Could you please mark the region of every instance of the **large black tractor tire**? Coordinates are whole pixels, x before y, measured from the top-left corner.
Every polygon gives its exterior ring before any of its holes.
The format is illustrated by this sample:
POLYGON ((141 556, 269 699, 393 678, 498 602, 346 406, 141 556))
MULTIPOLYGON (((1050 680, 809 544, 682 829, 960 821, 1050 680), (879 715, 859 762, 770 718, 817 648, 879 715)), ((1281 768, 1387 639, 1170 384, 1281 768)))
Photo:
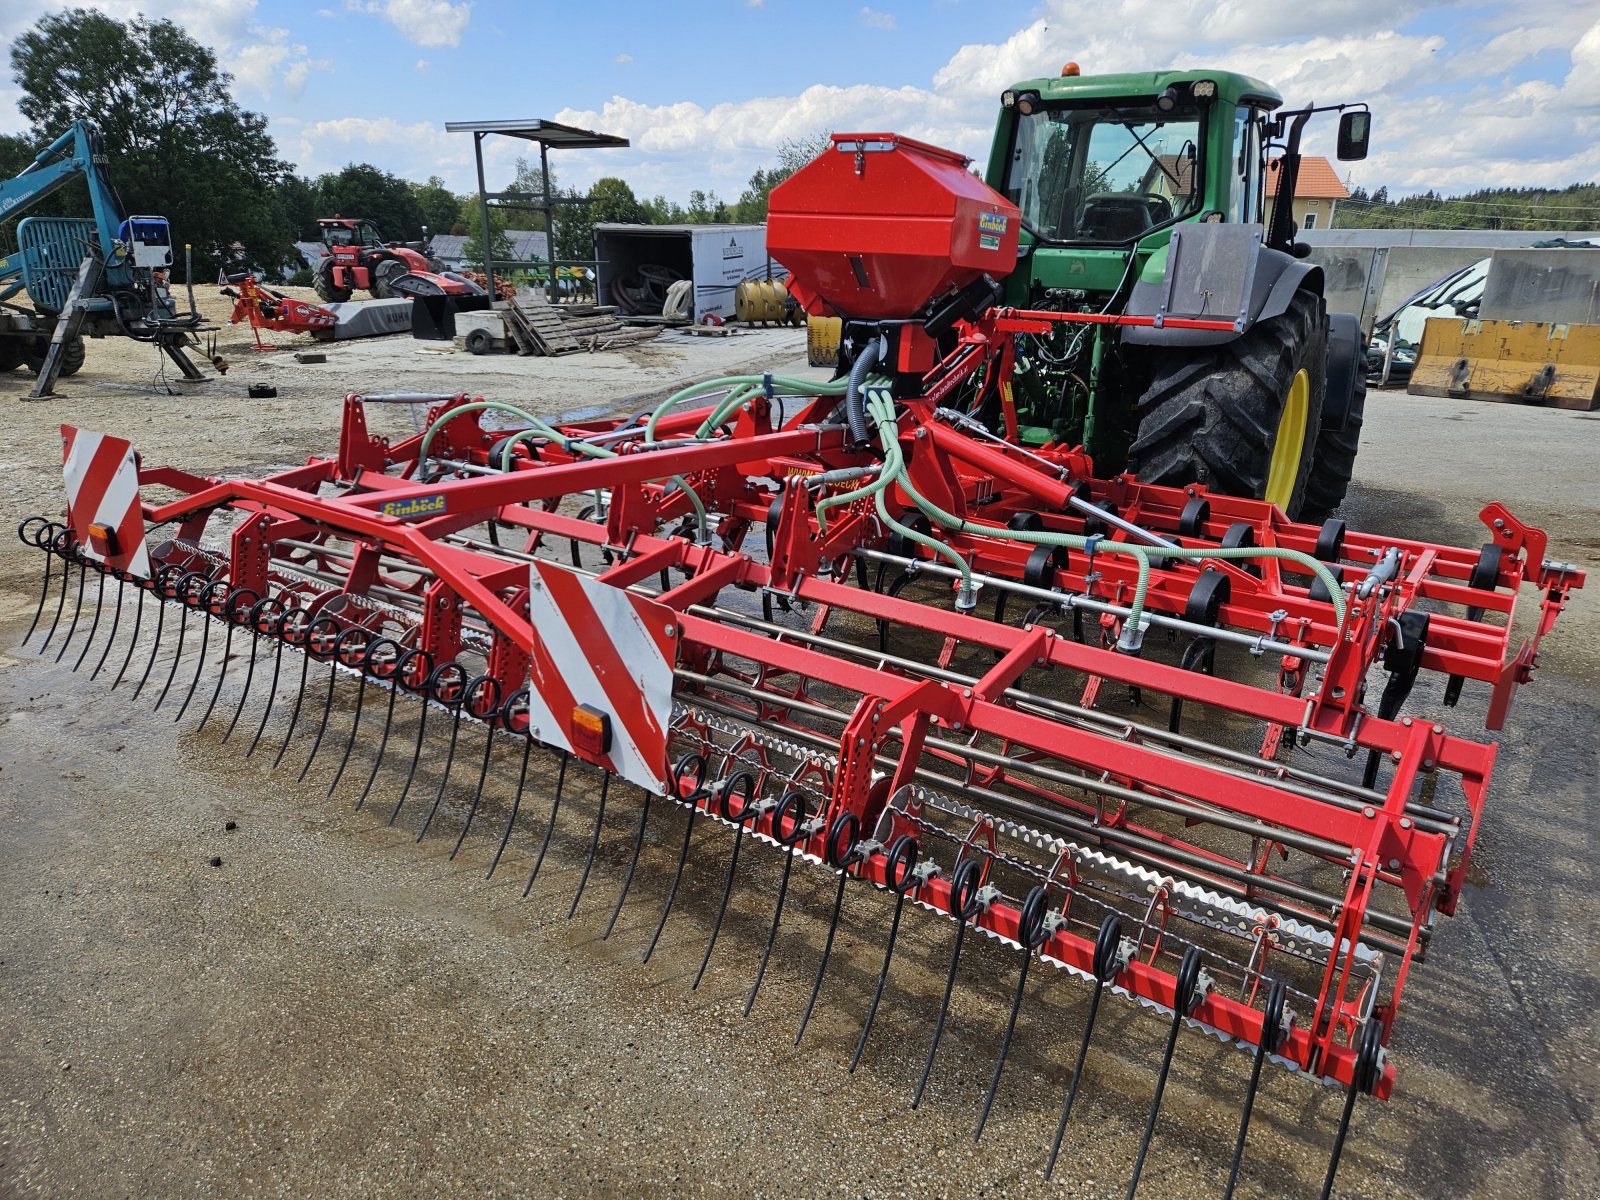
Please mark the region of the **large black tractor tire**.
POLYGON ((67 341, 64 348, 60 369, 60 376, 67 377, 76 374, 84 365, 86 357, 86 348, 82 336, 75 336, 67 341))
POLYGON ((370 269, 372 284, 370 291, 373 298, 382 299, 395 298, 401 294, 393 288, 393 281, 409 273, 409 267, 403 259, 391 258, 380 261, 370 269))
POLYGON ((1296 460, 1282 462, 1276 485, 1281 506, 1292 520, 1301 514, 1313 465, 1326 385, 1327 320, 1322 297, 1302 290, 1282 315, 1260 322, 1235 341, 1215 347, 1160 351, 1152 382, 1140 400, 1138 433, 1129 455, 1130 467, 1143 482, 1174 486, 1201 483, 1224 494, 1266 499, 1274 455, 1281 436, 1301 435, 1296 460), (1297 379, 1301 395, 1289 422, 1284 420, 1297 379), (1287 477, 1291 465, 1294 469, 1292 488, 1287 477))
POLYGON ((1363 423, 1367 386, 1364 373, 1358 373, 1344 428, 1340 429, 1322 429, 1318 434, 1312 471, 1306 490, 1300 520, 1310 523, 1319 523, 1327 519, 1343 502, 1353 475, 1363 423))
POLYGON ((335 286, 331 259, 325 259, 313 272, 313 287, 320 299, 327 303, 341 303, 349 301, 352 295, 352 288, 335 286))

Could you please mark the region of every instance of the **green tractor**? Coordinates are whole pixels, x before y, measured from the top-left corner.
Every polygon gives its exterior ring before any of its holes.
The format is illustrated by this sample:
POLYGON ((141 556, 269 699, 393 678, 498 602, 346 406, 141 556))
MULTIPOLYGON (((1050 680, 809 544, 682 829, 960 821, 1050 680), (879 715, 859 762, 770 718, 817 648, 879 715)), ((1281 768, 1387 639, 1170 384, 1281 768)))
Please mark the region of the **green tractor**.
POLYGON ((1302 131, 1313 112, 1339 111, 1338 158, 1364 158, 1371 125, 1365 105, 1281 112, 1282 96, 1257 79, 1221 71, 1160 72, 1083 77, 1071 63, 1060 77, 1021 82, 1005 92, 985 181, 1019 207, 1023 224, 1018 267, 1004 282, 1004 304, 1025 308, 1154 318, 1140 325, 1060 325, 1055 334, 1032 337, 1022 349, 1012 392, 1027 443, 1083 443, 1103 473, 1124 466, 1148 482, 1177 485, 1199 482, 1224 493, 1268 499, 1298 520, 1320 521, 1342 501, 1352 473, 1365 401, 1364 347, 1357 317, 1325 311, 1321 268, 1308 262, 1291 213, 1302 131), (1164 326, 1163 315, 1229 319, 1232 332, 1164 326), (1277 203, 1266 213, 1273 178, 1277 203))

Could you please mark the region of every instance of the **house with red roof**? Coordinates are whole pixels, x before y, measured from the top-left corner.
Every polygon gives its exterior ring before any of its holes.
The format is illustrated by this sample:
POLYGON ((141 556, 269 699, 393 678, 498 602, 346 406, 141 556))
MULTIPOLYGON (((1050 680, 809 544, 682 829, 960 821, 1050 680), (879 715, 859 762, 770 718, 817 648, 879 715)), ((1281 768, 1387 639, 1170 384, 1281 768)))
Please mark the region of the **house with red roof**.
MULTIPOLYGON (((1330 161, 1321 156, 1303 156, 1294 193, 1293 217, 1301 230, 1333 228, 1337 203, 1350 194, 1330 161)), ((1268 224, 1276 203, 1279 174, 1279 162, 1275 160, 1268 163, 1268 224)))

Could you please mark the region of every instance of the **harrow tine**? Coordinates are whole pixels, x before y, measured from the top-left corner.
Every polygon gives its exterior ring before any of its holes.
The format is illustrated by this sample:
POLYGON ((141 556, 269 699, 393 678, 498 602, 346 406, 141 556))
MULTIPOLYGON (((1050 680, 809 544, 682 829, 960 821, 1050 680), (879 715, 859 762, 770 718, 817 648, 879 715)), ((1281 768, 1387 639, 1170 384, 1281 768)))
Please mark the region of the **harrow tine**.
POLYGON ((453 668, 452 677, 457 671, 464 679, 465 671, 457 663, 449 662, 435 666, 422 686, 420 693, 422 701, 416 738, 411 762, 403 789, 388 820, 388 825, 393 825, 397 819, 413 783, 425 738, 427 717, 431 701, 439 696, 446 670, 453 668))
POLYGON ((1044 1174, 1047 1181, 1051 1179, 1065 1132, 1082 1078, 1085 1061, 1105 986, 1116 978, 1128 960, 1120 935, 1120 920, 1113 913, 1104 919, 1098 931, 1092 965, 1094 983, 1079 1052, 1062 1112, 1051 1146, 1044 1174))
POLYGON ((27 518, 18 525, 18 537, 26 544, 41 550, 44 566, 44 572, 40 598, 32 621, 19 646, 28 643, 37 628, 48 599, 53 571, 53 557, 49 546, 54 536, 50 531, 53 524, 40 517, 27 518), (30 527, 36 523, 37 527, 30 532, 30 527))
MULTIPOLYGON (((157 598, 156 602, 157 620, 149 656, 143 673, 133 695, 133 699, 137 700, 149 679, 157 657, 162 636, 164 623, 164 615, 167 607, 164 584, 160 582, 159 572, 156 585, 157 598)), ((130 646, 130 658, 134 647, 130 646)))
POLYGON ((994 1101, 1008 1055, 1024 992, 1029 969, 1035 950, 1051 933, 1045 920, 1049 889, 1047 884, 1039 884, 1031 889, 1024 901, 1018 918, 1018 940, 1022 947, 1022 961, 1015 990, 989 1088, 982 1105, 973 1138, 975 1143, 980 1141, 994 1101))
POLYGON ((250 645, 250 654, 245 681, 237 702, 235 711, 222 740, 225 744, 230 739, 241 717, 252 685, 261 637, 263 633, 271 635, 281 615, 282 602, 274 598, 265 597, 252 604, 247 614, 251 632, 250 645), (266 626, 262 624, 263 616, 270 612, 271 616, 266 616, 266 626))
POLYGON ((642 963, 648 963, 655 950, 675 901, 687 858, 699 802, 708 793, 703 781, 707 766, 706 755, 695 752, 683 756, 674 766, 672 772, 673 794, 689 807, 680 853, 671 885, 656 928, 642 958, 642 963), (683 795, 682 780, 692 769, 697 783, 688 795, 683 795))
POLYGON ((541 869, 554 831, 562 797, 571 752, 562 749, 557 781, 554 793, 552 806, 537 858, 531 870, 522 895, 524 899, 530 894, 532 887, 541 869))
POLYGON ((92 645, 99 626, 103 605, 105 570, 97 570, 97 583, 94 614, 86 640, 81 650, 71 669, 75 673, 83 663, 92 645))
POLYGON ((64 529, 51 540, 49 553, 59 554, 63 561, 60 591, 56 610, 53 616, 52 622, 38 651, 40 657, 46 652, 62 617, 69 587, 68 583, 71 563, 70 546, 70 531, 64 529))
POLYGON ((1261 1034, 1253 1061, 1250 1079, 1242 1110, 1239 1132, 1231 1162, 1229 1175, 1222 1200, 1231 1200, 1236 1186, 1254 1104, 1260 1083, 1262 1067, 1267 1057, 1277 1049, 1287 1032, 1286 1007, 1287 986, 1282 980, 1275 980, 1270 987, 1264 1010, 1261 1034))
POLYGON ((762 956, 743 1013, 747 1017, 751 1011, 773 950, 789 885, 795 854, 795 848, 816 832, 816 823, 809 818, 805 797, 799 790, 790 790, 780 800, 772 818, 772 832, 785 851, 784 864, 772 919, 762 956), (785 817, 792 810, 790 830, 785 834, 782 827, 785 817))
POLYGON ((1321 1200, 1329 1200, 1349 1129, 1357 1097, 1362 1092, 1373 1092, 1383 1075, 1384 1050, 1382 1042, 1383 1030, 1381 1023, 1370 1018, 1362 1027, 1356 1061, 1340 1119, 1323 1187, 1320 1194, 1321 1200))
POLYGON ((79 572, 74 611, 67 631, 58 647, 54 662, 59 664, 75 633, 82 610, 86 578, 88 568, 86 558, 78 557, 79 572))
POLYGON ((754 799, 756 780, 754 772, 743 770, 725 780, 719 792, 718 803, 720 815, 726 820, 736 822, 733 845, 725 875, 723 891, 718 910, 703 958, 690 990, 697 990, 704 976, 717 940, 731 894, 746 826, 757 814, 754 799), (742 789, 740 811, 736 818, 733 813, 730 802, 736 788, 742 789))
POLYGON ((239 604, 243 596, 257 597, 256 593, 248 589, 237 589, 229 592, 223 608, 223 617, 226 627, 226 632, 220 668, 210 700, 199 724, 196 728, 196 734, 203 730, 214 710, 221 692, 231 654, 231 645, 235 628, 238 623, 239 604))
POLYGON ((118 586, 112 623, 100 656, 90 676, 91 683, 95 680, 106 663, 120 624, 120 619, 123 609, 126 577, 119 571, 116 575, 118 586))
POLYGON ((295 698, 290 721, 282 744, 273 761, 271 769, 275 771, 280 764, 291 741, 298 722, 298 718, 302 709, 311 657, 308 644, 302 648, 302 665, 299 683, 295 693, 295 698))
POLYGON ((187 621, 190 606, 187 599, 188 580, 195 577, 196 573, 189 573, 179 580, 177 598, 180 608, 180 621, 177 644, 172 660, 168 676, 151 711, 158 711, 165 699, 175 679, 181 659, 186 635, 187 621))
POLYGON ((134 583, 136 600, 133 630, 129 638, 127 650, 116 677, 113 681, 110 690, 114 691, 121 682, 132 660, 139 636, 142 624, 143 600, 146 589, 141 583, 134 583))
POLYGON ((921 886, 935 870, 931 863, 919 868, 917 860, 919 852, 915 838, 908 834, 901 834, 894 842, 888 852, 885 873, 886 886, 897 895, 883 961, 872 999, 853 1053, 849 1072, 854 1073, 859 1063, 883 994, 907 895, 921 886))
POLYGON ((608 940, 615 927, 632 882, 642 848, 650 811, 651 793, 648 789, 640 788, 643 798, 639 824, 628 866, 602 940, 608 940))
POLYGON ((211 597, 214 589, 220 587, 226 588, 226 584, 218 583, 209 585, 200 592, 202 639, 193 675, 184 700, 174 719, 174 723, 180 722, 195 694, 204 667, 209 640, 209 632, 214 622, 211 618, 213 605, 211 597))
POLYGON ((1173 1016, 1154 1093, 1127 1193, 1127 1200, 1134 1200, 1149 1147, 1153 1138, 1177 1040, 1184 1021, 1210 990, 1210 979, 1201 967, 1201 954, 1197 947, 1189 946, 1183 955, 1176 977, 1173 1016))
POLYGON ((958 863, 953 873, 948 900, 948 910, 958 921, 949 971, 931 1044, 911 1106, 913 1110, 918 1109, 930 1076, 945 1025, 968 921, 986 907, 989 901, 981 884, 982 868, 976 859, 965 859, 958 863))
POLYGON ((796 1047, 800 1044, 818 998, 833 946, 851 867, 857 862, 862 852, 862 845, 858 842, 859 820, 854 813, 847 811, 837 816, 825 842, 825 855, 829 863, 838 869, 839 875, 828 932, 811 991, 794 1040, 796 1047), (841 837, 845 840, 845 849, 840 853, 838 844, 841 837))
POLYGON ((504 830, 495 854, 485 878, 491 879, 507 846, 517 817, 525 788, 527 769, 534 742, 530 728, 523 731, 523 751, 514 801, 504 830))
POLYGON ((431 826, 447 789, 459 738, 462 717, 468 693, 464 690, 449 707, 452 709, 452 725, 448 744, 446 760, 441 775, 434 801, 417 837, 416 841, 420 844, 431 826))
POLYGON ((330 718, 331 708, 340 666, 355 667, 360 670, 363 683, 365 679, 365 653, 373 638, 369 629, 359 625, 353 625, 339 632, 333 643, 329 666, 328 686, 321 723, 311 751, 302 769, 300 780, 305 778, 322 744, 330 718))
POLYGON ((401 688, 407 685, 412 664, 419 661, 424 676, 431 671, 432 655, 420 648, 413 648, 404 652, 395 663, 387 705, 383 734, 365 786, 355 806, 357 812, 362 808, 373 787, 383 760, 392 729, 396 700, 401 688))
POLYGON ((297 630, 308 615, 304 608, 292 607, 284 610, 276 620, 274 631, 275 637, 274 662, 267 703, 263 711, 260 723, 246 757, 251 757, 259 745, 275 702, 284 646, 289 642, 291 625, 297 630))
POLYGON ((492 677, 483 677, 493 688, 496 709, 484 715, 486 729, 484 749, 478 778, 467 817, 449 856, 452 861, 459 852, 470 829, 479 806, 490 766, 497 720, 509 722, 512 716, 511 711, 499 705, 499 683, 492 677))
POLYGON ((353 712, 352 723, 347 735, 347 741, 338 767, 325 795, 331 798, 348 766, 352 755, 364 710, 364 701, 368 678, 365 658, 358 679, 358 690, 353 712))
POLYGON ((567 916, 569 920, 575 915, 592 869, 602 830, 606 802, 613 773, 602 770, 602 783, 597 805, 595 824, 583 870, 567 916))

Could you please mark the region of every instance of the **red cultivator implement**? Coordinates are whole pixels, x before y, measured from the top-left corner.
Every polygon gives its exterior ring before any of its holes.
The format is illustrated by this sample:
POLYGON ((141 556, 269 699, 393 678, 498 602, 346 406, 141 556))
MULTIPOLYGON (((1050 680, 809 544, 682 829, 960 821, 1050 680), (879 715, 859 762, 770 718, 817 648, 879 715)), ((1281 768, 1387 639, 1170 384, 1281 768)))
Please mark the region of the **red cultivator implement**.
MULTIPOLYGON (((1443 677, 1444 700, 1481 688, 1497 728, 1581 571, 1546 558, 1545 536, 1490 504, 1485 547, 1467 550, 1292 523, 1265 502, 1096 475, 1083 453, 1062 446, 1025 449, 1008 437, 1010 355, 1016 330, 1068 317, 970 304, 988 247, 937 249, 902 247, 909 263, 957 265, 915 286, 966 304, 908 320, 918 306, 890 300, 848 381, 746 376, 698 386, 624 421, 552 425, 502 402, 433 396, 424 433, 392 444, 367 432, 369 406, 418 396, 347 396, 338 454, 258 481, 213 479, 137 462, 127 442, 67 429, 68 522, 25 521, 21 535, 47 553, 40 612, 55 604, 40 648, 86 663, 103 618, 83 616, 87 574, 116 582, 116 606, 94 667, 235 734, 252 690, 267 697, 248 749, 276 743, 276 766, 304 724, 304 775, 325 747, 337 791, 360 743, 367 774, 355 804, 374 798, 385 757, 400 759, 405 782, 386 795, 395 822, 412 794, 430 721, 448 744, 419 838, 449 820, 460 852, 477 817, 497 744, 521 758, 514 800, 497 818, 491 875, 514 835, 528 779, 556 779, 531 888, 576 762, 602 768, 598 811, 572 912, 578 909, 618 779, 636 799, 638 823, 607 937, 632 886, 653 803, 683 805, 688 819, 646 958, 655 950, 697 847, 718 857, 724 888, 699 971, 708 967, 747 839, 787 855, 752 1004, 778 933, 794 860, 837 875, 832 918, 800 1033, 824 984, 841 902, 852 884, 893 895, 886 945, 854 1054, 865 1053, 907 900, 954 920, 949 974, 914 1104, 934 1068, 965 938, 980 930, 1019 950, 1019 975, 977 1132, 994 1102, 1033 959, 1089 982, 1093 1000, 1047 1164, 1054 1169, 1106 988, 1168 1013, 1171 1027, 1133 1183, 1154 1133, 1170 1058, 1185 1023, 1214 1033, 1256 1056, 1232 1165, 1236 1173, 1266 1058, 1348 1090, 1327 1186, 1358 1094, 1388 1095, 1394 1071, 1384 1056, 1409 967, 1459 898, 1496 751, 1406 711, 1420 677, 1443 677), (464 729, 482 731, 475 787, 450 784, 464 729), (286 646, 301 654, 288 723, 272 726, 286 646), (1512 628, 1523 584, 1539 589, 1536 631, 1518 646, 1512 628), (356 689, 349 729, 329 731, 336 688, 356 689), (414 736, 393 738, 400 697, 417 699, 414 736), (220 639, 220 667, 207 690, 201 672, 220 639), (237 641, 249 646, 242 680, 229 664, 237 641), (113 638, 131 625, 133 641, 112 663, 113 638)), ((891 265, 866 249, 840 258, 847 282, 891 265)), ((826 290, 829 270, 794 253, 797 277, 826 290)))

